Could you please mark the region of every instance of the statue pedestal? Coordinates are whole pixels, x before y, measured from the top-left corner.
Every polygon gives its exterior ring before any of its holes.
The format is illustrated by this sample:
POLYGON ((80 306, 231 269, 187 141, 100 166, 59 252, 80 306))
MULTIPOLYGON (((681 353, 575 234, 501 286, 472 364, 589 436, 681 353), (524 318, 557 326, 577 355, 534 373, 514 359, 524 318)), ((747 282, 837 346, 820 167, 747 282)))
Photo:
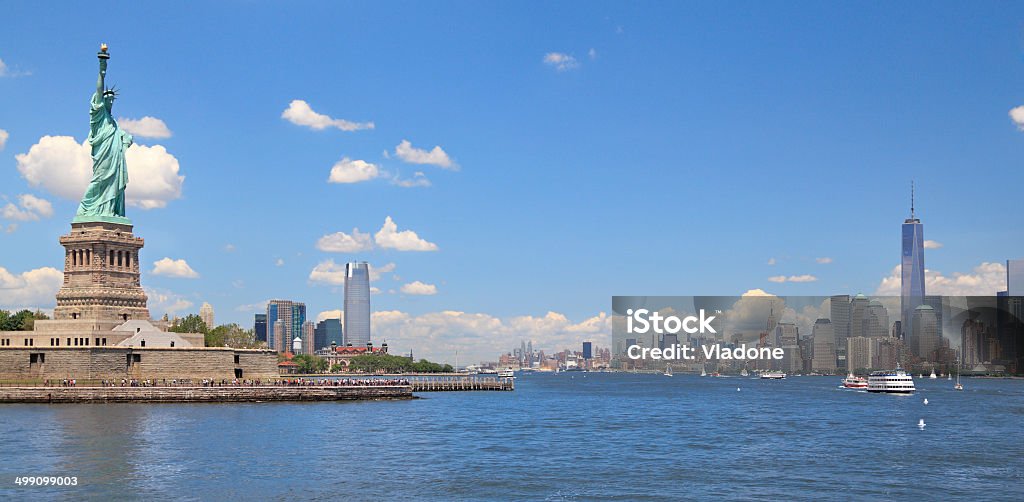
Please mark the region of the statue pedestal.
MULTIPOLYGON (((147 306, 147 297, 140 285, 139 251, 144 246, 144 239, 133 236, 131 223, 125 218, 105 217, 113 221, 73 221, 71 233, 60 237, 60 242, 66 249, 63 285, 57 294, 57 305, 54 311, 54 318, 58 320, 88 320, 105 321, 150 320, 150 315, 147 306)), ((94 220, 98 217, 86 217, 94 220)))

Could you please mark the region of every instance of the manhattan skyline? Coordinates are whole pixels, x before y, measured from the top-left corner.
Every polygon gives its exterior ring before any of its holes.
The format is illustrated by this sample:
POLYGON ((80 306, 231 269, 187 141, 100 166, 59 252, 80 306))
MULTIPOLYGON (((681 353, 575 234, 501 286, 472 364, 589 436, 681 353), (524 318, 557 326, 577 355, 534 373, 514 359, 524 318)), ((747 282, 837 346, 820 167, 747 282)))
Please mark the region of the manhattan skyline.
POLYGON ((109 26, 75 25, 84 11, 72 4, 45 13, 26 3, 10 6, 21 22, 0 34, 0 203, 1 211, 0 308, 52 308, 62 256, 57 245, 81 195, 72 176, 88 127, 82 95, 94 84, 88 58, 102 41, 111 45, 111 81, 122 90, 113 115, 136 135, 138 157, 128 163, 165 182, 148 184, 140 173, 130 178, 128 215, 147 244, 140 265, 153 316, 195 314, 205 301, 215 307, 218 322, 248 326, 269 299, 286 298, 307 303, 309 321, 342 307, 344 263, 367 260, 372 268, 373 339, 430 358, 447 359, 454 350, 478 350, 483 360, 522 337, 551 350, 610 340, 609 297, 618 294, 739 294, 756 288, 778 295, 853 294, 900 295, 898 225, 908 212, 907 185, 915 179, 917 216, 927 223, 927 294, 992 294, 1005 288, 1004 260, 1022 257, 1024 234, 1004 221, 1019 221, 1024 211, 1016 201, 1024 136, 1010 111, 1024 104, 1024 66, 1018 6, 971 6, 971 16, 951 25, 963 7, 955 3, 816 7, 664 5, 640 14, 615 3, 558 3, 542 22, 517 6, 312 5, 304 9, 229 3, 207 6, 190 24, 162 21, 198 13, 146 4, 113 9, 109 26), (276 23, 284 15, 301 18, 301 30, 276 23), (629 274, 612 273, 617 264, 629 264, 629 274))

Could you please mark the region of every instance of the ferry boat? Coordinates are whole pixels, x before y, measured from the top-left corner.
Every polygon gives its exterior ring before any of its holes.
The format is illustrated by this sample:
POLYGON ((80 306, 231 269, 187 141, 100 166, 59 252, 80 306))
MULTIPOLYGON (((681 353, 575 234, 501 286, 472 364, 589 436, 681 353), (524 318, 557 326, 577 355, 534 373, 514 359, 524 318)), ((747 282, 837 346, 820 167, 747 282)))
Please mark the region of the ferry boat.
POLYGON ((867 391, 874 393, 885 393, 910 394, 915 392, 915 385, 912 376, 898 366, 895 370, 881 371, 876 371, 871 373, 868 379, 867 391))
POLYGON ((512 368, 508 368, 499 371, 497 375, 501 378, 515 378, 515 374, 513 369, 512 368))
POLYGON ((862 377, 857 377, 851 373, 842 381, 842 385, 844 388, 859 389, 866 389, 868 386, 868 380, 862 377))
POLYGON ((787 375, 783 372, 779 371, 767 371, 761 373, 760 378, 763 379, 785 379, 787 375))

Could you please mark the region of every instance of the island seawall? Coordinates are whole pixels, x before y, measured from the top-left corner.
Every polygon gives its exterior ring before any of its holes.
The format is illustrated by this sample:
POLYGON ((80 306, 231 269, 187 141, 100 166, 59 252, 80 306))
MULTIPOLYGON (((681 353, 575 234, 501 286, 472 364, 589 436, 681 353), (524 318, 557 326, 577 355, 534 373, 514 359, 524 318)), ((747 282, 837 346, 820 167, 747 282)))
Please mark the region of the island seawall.
POLYGON ((382 386, 261 386, 163 387, 0 387, 0 403, 98 403, 121 402, 154 403, 225 402, 322 401, 374 400, 413 399, 412 387, 408 385, 386 385, 382 386))

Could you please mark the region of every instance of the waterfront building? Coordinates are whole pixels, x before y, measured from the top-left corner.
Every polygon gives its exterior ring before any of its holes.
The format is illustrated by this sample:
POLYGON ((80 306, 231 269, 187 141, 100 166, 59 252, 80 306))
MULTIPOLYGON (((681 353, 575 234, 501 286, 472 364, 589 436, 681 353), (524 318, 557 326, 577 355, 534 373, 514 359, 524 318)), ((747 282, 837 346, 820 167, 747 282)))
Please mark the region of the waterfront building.
POLYGON ((877 343, 877 339, 871 338, 865 336, 849 337, 847 343, 848 347, 847 351, 849 371, 853 371, 863 369, 869 369, 873 368, 873 358, 874 354, 873 345, 877 343))
POLYGON ((812 371, 821 372, 832 373, 836 371, 836 360, 835 339, 832 325, 829 319, 820 318, 816 320, 812 329, 813 347, 812 371))
POLYGON ((254 317, 254 334, 256 342, 267 342, 267 313, 256 313, 254 317))
POLYGON ((346 276, 344 288, 344 331, 346 338, 346 343, 355 346, 361 346, 371 342, 371 310, 370 302, 369 265, 365 262, 351 262, 346 264, 346 276))
MULTIPOLYGON (((304 346, 304 353, 308 355, 313 355, 316 349, 315 344, 315 323, 311 321, 306 321, 302 326, 302 338, 304 346)), ((300 352, 296 352, 297 355, 300 352)))
POLYGON ((280 352, 290 350, 293 338, 302 334, 302 327, 306 320, 306 307, 304 303, 287 300, 271 300, 267 306, 267 324, 273 328, 269 334, 268 345, 280 352), (284 321, 283 330, 278 328, 278 321, 284 321))
MULTIPOLYGON (((914 332, 913 321, 915 309, 924 303, 925 289, 925 277, 923 225, 920 220, 915 217, 914 207, 913 186, 912 184, 911 203, 911 216, 907 218, 902 226, 901 279, 901 314, 902 328, 906 335, 914 332)), ((911 349, 914 350, 915 345, 911 343, 911 349)), ((924 355, 914 352, 919 357, 924 355)))
POLYGON ((210 330, 217 326, 213 323, 215 322, 214 311, 213 307, 208 303, 204 302, 201 307, 199 311, 199 316, 210 330))
POLYGON ((278 352, 286 352, 289 347, 286 345, 288 338, 288 324, 286 320, 282 319, 278 319, 273 323, 270 335, 270 348, 271 348, 278 352))
POLYGON ((326 319, 317 323, 314 335, 314 344, 317 351, 332 345, 337 346, 341 346, 345 345, 342 323, 340 319, 326 319))
POLYGON ((934 353, 939 347, 939 338, 937 321, 934 309, 928 305, 920 305, 915 309, 912 319, 912 330, 910 338, 910 343, 911 351, 918 357, 925 360, 934 360, 934 353))

